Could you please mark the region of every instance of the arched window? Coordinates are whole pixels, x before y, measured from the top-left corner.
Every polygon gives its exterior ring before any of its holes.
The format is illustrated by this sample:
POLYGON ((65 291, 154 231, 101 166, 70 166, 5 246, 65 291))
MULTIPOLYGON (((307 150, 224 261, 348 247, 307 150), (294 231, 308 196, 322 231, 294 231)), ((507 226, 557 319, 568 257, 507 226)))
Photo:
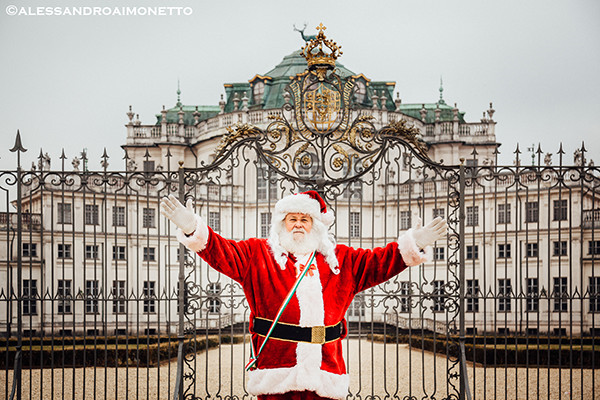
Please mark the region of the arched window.
POLYGON ((253 85, 253 100, 254 104, 258 104, 262 103, 263 95, 264 95, 265 85, 263 81, 257 80, 253 85))

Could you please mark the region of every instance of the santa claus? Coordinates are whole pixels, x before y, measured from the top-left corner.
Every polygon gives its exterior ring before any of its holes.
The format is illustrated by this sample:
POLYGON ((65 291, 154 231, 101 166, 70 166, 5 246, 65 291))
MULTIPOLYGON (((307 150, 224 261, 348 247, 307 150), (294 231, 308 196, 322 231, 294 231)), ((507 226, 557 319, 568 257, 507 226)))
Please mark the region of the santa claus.
POLYGON ((347 332, 345 314, 356 294, 384 282, 398 274, 408 266, 415 266, 427 260, 427 247, 446 234, 447 225, 444 219, 436 218, 427 226, 410 229, 395 242, 373 249, 357 249, 337 243, 327 230, 334 221, 333 215, 317 192, 309 191, 284 197, 276 203, 272 217, 271 233, 268 239, 253 238, 241 241, 228 240, 215 233, 200 216, 194 213, 191 200, 184 206, 172 195, 161 200, 161 213, 178 227, 177 236, 180 242, 203 258, 211 267, 231 278, 242 286, 250 308, 250 331, 252 335, 252 357, 248 374, 247 390, 261 399, 343 399, 348 395, 349 379, 342 354, 342 340, 347 332))

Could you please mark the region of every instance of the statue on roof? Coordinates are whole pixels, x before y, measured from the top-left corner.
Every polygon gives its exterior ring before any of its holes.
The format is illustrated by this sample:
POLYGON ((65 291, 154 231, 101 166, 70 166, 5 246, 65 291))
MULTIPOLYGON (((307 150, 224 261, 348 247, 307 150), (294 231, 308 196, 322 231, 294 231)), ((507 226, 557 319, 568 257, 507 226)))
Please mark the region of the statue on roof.
POLYGON ((305 42, 309 42, 311 40, 316 39, 317 35, 305 35, 304 32, 307 26, 307 23, 304 23, 304 27, 301 30, 295 27, 295 23, 293 26, 294 30, 300 33, 302 37, 305 42))

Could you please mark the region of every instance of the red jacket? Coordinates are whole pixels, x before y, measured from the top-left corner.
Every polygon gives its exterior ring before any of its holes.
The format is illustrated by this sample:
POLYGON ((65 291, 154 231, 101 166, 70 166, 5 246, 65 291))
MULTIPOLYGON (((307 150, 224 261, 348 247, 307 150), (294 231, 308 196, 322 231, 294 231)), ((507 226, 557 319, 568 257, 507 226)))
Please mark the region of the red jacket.
MULTIPOLYGON (((425 255, 419 251, 409 233, 400 239, 401 250, 396 242, 372 250, 351 248, 345 245, 336 245, 336 255, 339 261, 339 274, 334 274, 322 255, 317 253, 316 258, 317 270, 306 275, 281 317, 281 322, 305 326, 331 326, 343 321, 346 312, 356 294, 394 277, 408 266, 425 261, 425 255)), ((251 310, 250 327, 254 349, 259 349, 264 338, 253 332, 252 322, 255 316, 274 320, 278 310, 294 283, 299 272, 299 265, 308 259, 296 260, 290 255, 284 270, 277 264, 266 239, 250 239, 238 242, 225 239, 203 225, 191 238, 180 237, 181 241, 201 256, 210 266, 241 284, 251 310)), ((256 364, 256 369, 249 371, 248 390, 252 395, 271 394, 308 390, 316 392, 320 396, 343 399, 348 393, 349 380, 343 358, 341 340, 321 344, 289 342, 271 338, 267 343, 256 364)))

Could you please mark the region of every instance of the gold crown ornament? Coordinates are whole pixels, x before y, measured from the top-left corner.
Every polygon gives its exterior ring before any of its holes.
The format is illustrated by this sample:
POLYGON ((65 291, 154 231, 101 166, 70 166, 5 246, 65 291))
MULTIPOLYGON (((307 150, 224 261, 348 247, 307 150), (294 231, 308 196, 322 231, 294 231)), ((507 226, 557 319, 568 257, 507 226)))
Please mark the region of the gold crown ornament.
POLYGON ((327 39, 324 33, 325 27, 322 23, 316 28, 319 31, 318 35, 313 39, 312 39, 302 47, 301 52, 302 56, 306 59, 309 69, 321 68, 332 69, 335 67, 336 58, 343 54, 340 49, 342 47, 337 45, 337 43, 327 39))

